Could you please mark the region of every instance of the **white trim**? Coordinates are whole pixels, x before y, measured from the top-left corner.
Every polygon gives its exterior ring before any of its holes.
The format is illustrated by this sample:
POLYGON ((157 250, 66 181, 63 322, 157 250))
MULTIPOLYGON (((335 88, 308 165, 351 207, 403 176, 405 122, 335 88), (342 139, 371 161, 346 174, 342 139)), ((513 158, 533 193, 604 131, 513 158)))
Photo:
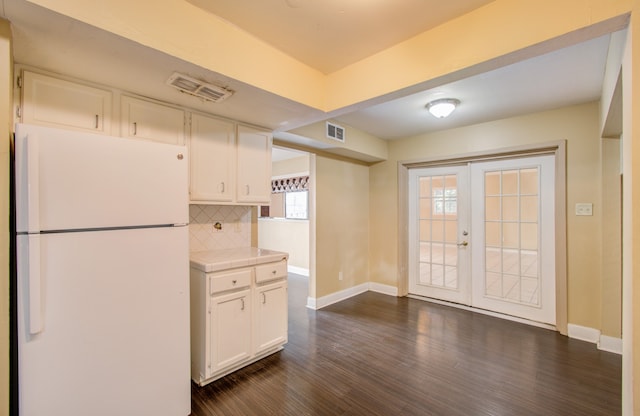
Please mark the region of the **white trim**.
POLYGON ((568 337, 596 344, 598 349, 609 352, 622 355, 622 339, 608 336, 602 335, 600 331, 594 328, 586 327, 573 324, 568 324, 568 337))
POLYGON ((596 329, 568 323, 568 336, 571 338, 593 343, 597 344, 600 338, 600 331, 596 329))
POLYGON ((369 291, 397 297, 398 295, 398 288, 395 286, 387 285, 379 283, 373 282, 369 282, 369 291))
POLYGON ((368 283, 364 283, 359 285, 337 292, 318 298, 315 298, 312 303, 310 297, 306 306, 316 310, 341 301, 365 292, 368 291, 368 283), (316 307, 310 307, 311 303, 316 307))
POLYGON ((309 269, 307 268, 303 268, 295 266, 289 265, 287 267, 289 273, 300 275, 307 277, 309 277, 309 269))
POLYGON ((622 355, 622 339, 603 335, 601 335, 600 340, 598 344, 598 349, 605 351, 622 355))
POLYGON ((522 318, 487 310, 473 307, 457 303, 440 300, 438 299, 409 294, 408 297, 410 298, 452 307, 465 310, 503 319, 525 324, 541 328, 555 331, 557 330, 555 326, 545 323, 529 320, 522 318))
MULTIPOLYGON (((304 172, 299 172, 289 173, 281 175, 276 175, 271 177, 271 180, 275 180, 292 178, 304 176, 310 176, 310 175, 309 171, 302 171, 304 172)), ((306 155, 302 154, 298 157, 302 157, 306 155)), ((289 160, 291 159, 287 159, 285 160, 289 160)))
POLYGON ((373 282, 368 282, 337 292, 318 298, 307 297, 307 308, 317 310, 368 291, 374 292, 391 296, 397 296, 398 291, 396 287, 373 282))
POLYGON ((307 302, 306 307, 310 309, 316 310, 317 309, 316 304, 316 298, 311 297, 307 297, 307 302))

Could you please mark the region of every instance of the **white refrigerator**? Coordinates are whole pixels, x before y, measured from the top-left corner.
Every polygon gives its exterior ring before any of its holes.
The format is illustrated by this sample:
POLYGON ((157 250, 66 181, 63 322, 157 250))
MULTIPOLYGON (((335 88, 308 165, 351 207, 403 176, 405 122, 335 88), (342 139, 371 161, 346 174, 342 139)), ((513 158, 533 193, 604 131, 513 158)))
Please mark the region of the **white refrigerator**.
POLYGON ((186 147, 18 124, 15 136, 18 366, 19 414, 23 416, 123 416, 127 415, 184 416, 190 414, 190 391, 188 217, 188 176, 186 147))

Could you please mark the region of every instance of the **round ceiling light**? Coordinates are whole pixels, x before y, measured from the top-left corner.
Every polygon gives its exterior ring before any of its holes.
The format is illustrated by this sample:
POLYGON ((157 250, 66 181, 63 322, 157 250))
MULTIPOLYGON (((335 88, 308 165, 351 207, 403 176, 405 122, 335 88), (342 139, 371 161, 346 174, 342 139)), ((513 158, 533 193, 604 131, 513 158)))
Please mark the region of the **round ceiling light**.
POLYGON ((440 99, 429 102, 426 106, 427 110, 434 116, 438 118, 444 118, 449 116, 456 108, 460 103, 460 101, 456 99, 447 98, 443 99, 440 99))

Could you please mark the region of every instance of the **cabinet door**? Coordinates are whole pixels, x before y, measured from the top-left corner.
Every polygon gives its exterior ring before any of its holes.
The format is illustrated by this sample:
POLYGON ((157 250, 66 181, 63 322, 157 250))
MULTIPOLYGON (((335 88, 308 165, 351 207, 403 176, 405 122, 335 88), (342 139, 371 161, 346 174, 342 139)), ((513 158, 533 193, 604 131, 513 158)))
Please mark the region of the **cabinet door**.
POLYGON ((208 376, 213 376, 216 372, 241 362, 251 357, 251 308, 250 295, 251 291, 249 289, 221 296, 211 297, 210 324, 210 357, 209 366, 210 370, 208 376))
POLYGON ((233 123, 209 117, 193 114, 191 125, 190 150, 190 198, 192 202, 232 202, 234 197, 235 141, 235 127, 233 123))
POLYGON ((271 155, 272 137, 270 133, 262 131, 246 126, 239 125, 237 139, 237 184, 236 201, 240 203, 247 203, 251 204, 264 203, 270 203, 271 187, 271 155))
POLYGON ((121 131, 123 137, 152 140, 166 143, 182 145, 185 143, 184 138, 184 111, 179 109, 127 96, 123 96, 121 100, 121 118, 122 122, 121 131))
POLYGON ((258 287, 257 286, 254 299, 255 317, 254 334, 255 354, 258 354, 271 348, 283 345, 287 342, 288 319, 287 310, 287 281, 280 281, 280 282, 258 287))
POLYGON ((22 81, 22 122, 97 133, 111 134, 111 118, 112 96, 110 91, 87 86, 35 73, 24 71, 22 81))

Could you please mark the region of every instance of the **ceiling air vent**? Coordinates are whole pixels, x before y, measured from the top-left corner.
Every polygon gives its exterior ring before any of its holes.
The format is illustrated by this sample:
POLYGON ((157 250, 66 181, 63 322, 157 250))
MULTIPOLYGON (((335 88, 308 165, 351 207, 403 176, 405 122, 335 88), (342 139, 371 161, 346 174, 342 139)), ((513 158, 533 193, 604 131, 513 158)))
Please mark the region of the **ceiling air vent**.
POLYGON ((221 87, 210 84, 204 82, 176 72, 166 81, 167 84, 176 88, 183 92, 190 94, 208 101, 216 102, 220 102, 226 99, 232 95, 234 91, 221 87))
POLYGON ((345 140, 345 132, 344 128, 335 124, 328 122, 326 124, 327 131, 326 129, 326 134, 328 138, 340 141, 340 142, 344 142, 345 140))

